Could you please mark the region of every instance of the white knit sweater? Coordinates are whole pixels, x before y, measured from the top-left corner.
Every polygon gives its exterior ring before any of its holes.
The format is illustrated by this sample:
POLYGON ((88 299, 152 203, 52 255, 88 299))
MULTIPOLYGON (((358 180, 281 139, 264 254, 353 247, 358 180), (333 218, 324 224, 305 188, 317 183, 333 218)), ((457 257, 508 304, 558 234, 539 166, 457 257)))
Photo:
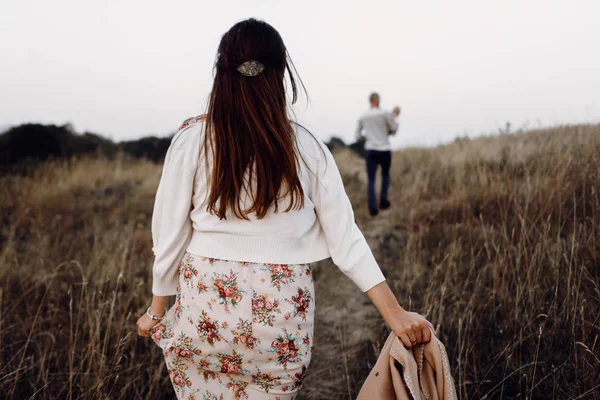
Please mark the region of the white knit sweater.
POLYGON ((206 210, 207 190, 207 177, 202 148, 205 123, 198 121, 183 127, 174 137, 167 153, 153 211, 152 226, 153 250, 155 257, 153 269, 153 295, 165 296, 176 294, 178 283, 178 265, 186 251, 204 257, 256 263, 287 264, 309 263, 332 257, 334 262, 362 291, 366 291, 385 279, 364 237, 355 223, 352 206, 345 192, 341 177, 331 153, 321 141, 313 138, 306 130, 296 127, 297 146, 301 156, 300 178, 305 196, 303 209, 286 212, 271 210, 262 220, 250 215, 250 221, 240 219, 228 214, 226 219, 221 220, 206 210))

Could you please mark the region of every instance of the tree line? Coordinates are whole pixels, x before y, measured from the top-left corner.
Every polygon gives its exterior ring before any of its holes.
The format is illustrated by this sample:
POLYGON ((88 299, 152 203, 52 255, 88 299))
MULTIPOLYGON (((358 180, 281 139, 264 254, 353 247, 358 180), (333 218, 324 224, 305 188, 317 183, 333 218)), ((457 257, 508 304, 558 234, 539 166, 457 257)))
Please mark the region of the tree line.
MULTIPOLYGON (((70 124, 62 125, 24 124, 11 128, 0 135, 0 170, 6 171, 26 167, 36 167, 39 163, 49 160, 67 160, 77 157, 98 155, 111 159, 120 154, 135 158, 145 158, 158 163, 163 161, 173 135, 163 137, 149 136, 134 140, 116 142, 97 134, 88 132, 82 134, 76 133, 70 124)), ((332 152, 347 147, 343 140, 334 136, 327 144, 332 152)), ((364 151, 363 143, 358 142, 348 146, 361 155, 364 151)))

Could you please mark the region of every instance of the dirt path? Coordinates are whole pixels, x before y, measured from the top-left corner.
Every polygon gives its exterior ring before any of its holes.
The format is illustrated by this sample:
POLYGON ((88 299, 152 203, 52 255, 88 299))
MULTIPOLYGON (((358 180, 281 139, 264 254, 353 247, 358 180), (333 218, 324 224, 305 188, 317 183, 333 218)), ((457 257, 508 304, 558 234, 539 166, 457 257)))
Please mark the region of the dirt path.
MULTIPOLYGON (((315 344, 312 361, 300 399, 324 399, 355 398, 363 380, 372 366, 369 362, 378 354, 381 343, 379 343, 380 335, 384 327, 384 323, 366 295, 360 293, 352 281, 345 277, 330 260, 315 265, 315 286, 317 302, 315 344)), ((361 222, 361 229, 376 258, 379 258, 383 236, 392 229, 392 223, 385 210, 377 216, 361 222)), ((343 173, 357 176, 366 191, 367 178, 364 166, 364 160, 352 153, 335 155, 343 173)))
MULTIPOLYGON (((369 219, 361 224, 362 231, 377 259, 381 244, 380 240, 383 235, 389 232, 393 229, 393 223, 389 216, 391 209, 389 210, 381 210, 377 216, 369 219)), ((368 180, 365 165, 365 160, 354 153, 348 150, 345 154, 339 156, 341 159, 339 165, 342 173, 357 176, 366 191, 367 183, 368 180)), ((394 198, 394 188, 390 187, 390 198, 394 198)))

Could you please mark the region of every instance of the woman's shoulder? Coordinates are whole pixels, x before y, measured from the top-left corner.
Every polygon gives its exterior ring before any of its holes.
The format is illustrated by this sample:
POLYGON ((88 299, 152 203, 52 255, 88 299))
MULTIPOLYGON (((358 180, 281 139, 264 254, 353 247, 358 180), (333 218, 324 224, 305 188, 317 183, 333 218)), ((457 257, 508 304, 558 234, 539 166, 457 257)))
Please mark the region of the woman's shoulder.
POLYGON ((196 116, 185 119, 178 129, 171 142, 171 146, 174 148, 178 148, 195 147, 199 142, 203 132, 204 121, 206 120, 206 114, 196 116))
POLYGON ((191 125, 200 123, 206 121, 207 116, 206 114, 202 114, 197 116, 191 117, 185 120, 180 126, 178 130, 179 131, 180 131, 191 125))
POLYGON ((323 147, 326 147, 323 141, 318 138, 311 132, 305 127, 300 124, 293 122, 292 124, 294 128, 296 135, 296 139, 298 147, 301 153, 315 157, 319 157, 322 155, 323 147))
POLYGON ((335 162, 326 144, 320 139, 315 136, 306 128, 299 124, 294 123, 298 151, 302 162, 313 173, 308 176, 314 176, 323 174, 328 170, 331 163, 335 166, 335 162))

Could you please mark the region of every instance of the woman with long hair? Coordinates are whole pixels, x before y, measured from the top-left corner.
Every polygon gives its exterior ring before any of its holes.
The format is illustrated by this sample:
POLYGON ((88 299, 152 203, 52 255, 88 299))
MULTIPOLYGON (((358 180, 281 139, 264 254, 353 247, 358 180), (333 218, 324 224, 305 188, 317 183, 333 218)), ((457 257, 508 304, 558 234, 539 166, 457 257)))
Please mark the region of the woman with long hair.
POLYGON ((267 23, 249 18, 235 25, 223 35, 216 58, 214 83, 206 115, 185 120, 174 137, 167 153, 154 207, 152 226, 154 261, 151 305, 137 323, 139 335, 152 338, 163 350, 170 378, 179 399, 294 399, 302 384, 311 356, 315 302, 310 263, 331 257, 335 263, 372 301, 390 327, 408 347, 430 341, 433 327, 423 316, 404 310, 397 302, 354 219, 353 211, 334 160, 326 146, 290 118, 286 93, 286 71, 289 77, 292 104, 296 101, 299 81, 280 34, 267 23), (165 313, 167 297, 176 294, 175 304, 165 313))

